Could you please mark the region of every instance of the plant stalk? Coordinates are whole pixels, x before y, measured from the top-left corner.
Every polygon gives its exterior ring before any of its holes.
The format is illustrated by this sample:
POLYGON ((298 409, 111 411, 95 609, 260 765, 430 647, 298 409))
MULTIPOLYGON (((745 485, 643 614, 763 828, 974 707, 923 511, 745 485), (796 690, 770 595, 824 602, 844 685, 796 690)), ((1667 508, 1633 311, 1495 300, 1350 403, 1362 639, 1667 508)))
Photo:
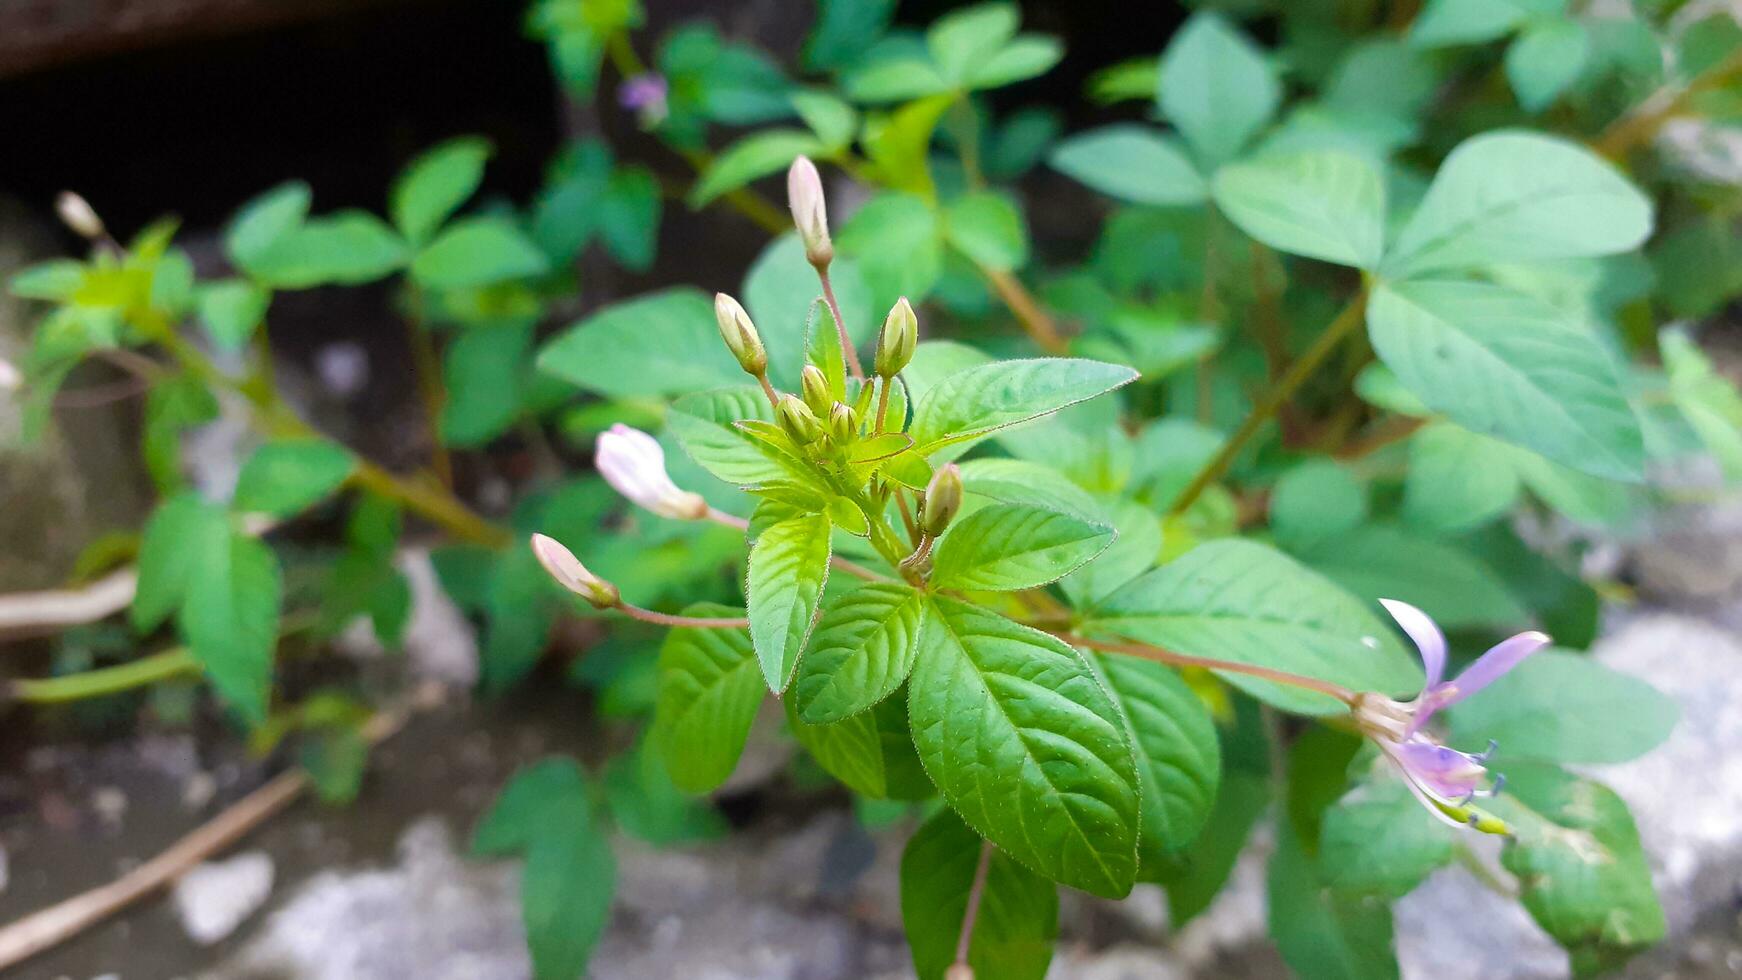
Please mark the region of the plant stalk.
POLYGON ((1062 631, 1048 630, 1068 644, 1147 659, 1174 666, 1198 667, 1209 670, 1243 674, 1276 683, 1305 689, 1333 698, 1352 707, 1358 697, 1357 693, 1335 683, 1262 666, 1182 654, 1146 644, 1096 639, 1062 631))

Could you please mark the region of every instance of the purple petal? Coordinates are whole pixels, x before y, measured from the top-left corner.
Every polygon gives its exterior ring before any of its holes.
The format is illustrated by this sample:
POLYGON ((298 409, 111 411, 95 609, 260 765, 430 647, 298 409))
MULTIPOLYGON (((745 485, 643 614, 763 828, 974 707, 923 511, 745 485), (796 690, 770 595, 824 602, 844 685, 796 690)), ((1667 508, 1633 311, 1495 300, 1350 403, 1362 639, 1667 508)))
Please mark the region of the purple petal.
POLYGON ((1431 793, 1447 801, 1456 801, 1481 788, 1486 780, 1486 768, 1472 756, 1427 740, 1412 740, 1399 745, 1394 749, 1397 759, 1409 774, 1431 793))
POLYGON ((1434 687, 1442 681, 1447 655, 1447 642, 1441 630, 1425 612, 1409 604, 1394 599, 1380 599, 1379 601, 1417 645, 1426 673, 1424 692, 1434 687))
POLYGON ((1440 703, 1441 707, 1456 703, 1487 686, 1511 670, 1531 654, 1551 643, 1551 638, 1540 632, 1528 631, 1509 638, 1491 648, 1461 673, 1452 683, 1454 690, 1451 696, 1440 703))

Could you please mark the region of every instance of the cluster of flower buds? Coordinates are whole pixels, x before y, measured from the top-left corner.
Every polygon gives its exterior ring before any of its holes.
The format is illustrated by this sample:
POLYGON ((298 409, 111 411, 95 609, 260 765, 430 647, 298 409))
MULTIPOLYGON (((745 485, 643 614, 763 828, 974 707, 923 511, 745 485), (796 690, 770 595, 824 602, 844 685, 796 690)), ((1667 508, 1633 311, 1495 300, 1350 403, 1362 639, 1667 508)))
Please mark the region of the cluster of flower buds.
POLYGON ((801 155, 792 163, 788 173, 788 192, 789 204, 796 228, 804 245, 807 262, 822 271, 832 262, 833 250, 828 228, 825 198, 818 170, 811 160, 801 155))
POLYGON ((531 538, 531 547, 537 559, 548 574, 562 586, 598 609, 610 609, 621 605, 620 593, 615 586, 591 573, 566 547, 548 536, 534 533, 531 538))
POLYGON ((595 464, 598 471, 611 486, 632 503, 660 516, 681 520, 696 520, 708 516, 709 506, 700 495, 677 487, 667 472, 663 449, 652 435, 618 423, 599 436, 596 445, 595 464))
POLYGON ((745 372, 759 379, 765 376, 768 363, 767 354, 756 327, 743 307, 736 299, 724 293, 717 293, 715 297, 715 310, 717 322, 723 341, 745 372))

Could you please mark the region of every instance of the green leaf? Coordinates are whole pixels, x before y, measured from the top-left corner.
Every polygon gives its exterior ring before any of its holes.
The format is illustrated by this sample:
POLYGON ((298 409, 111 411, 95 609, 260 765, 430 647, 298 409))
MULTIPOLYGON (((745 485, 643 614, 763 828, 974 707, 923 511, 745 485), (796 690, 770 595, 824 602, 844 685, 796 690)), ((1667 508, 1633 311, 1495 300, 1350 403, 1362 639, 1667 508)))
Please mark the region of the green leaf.
POLYGON ((1123 386, 1138 377, 1129 367, 1082 359, 1041 358, 998 362, 954 373, 927 390, 919 399, 909 431, 918 453, 926 457, 948 447, 959 447, 952 456, 991 432, 1034 419, 1123 386))
POLYGON ((367 765, 370 744, 355 727, 343 727, 313 734, 303 743, 298 759, 307 772, 320 800, 328 805, 348 805, 354 801, 360 789, 367 765))
POLYGON ((1085 131, 1061 142, 1050 155, 1049 162, 1056 169, 1101 193, 1135 203, 1162 206, 1194 205, 1206 199, 1208 189, 1204 180, 1175 139, 1140 124, 1122 123, 1085 131))
POLYGON ((533 324, 517 324, 494 327, 475 328, 461 332, 448 346, 443 357, 443 377, 446 397, 441 410, 441 433, 448 446, 457 447, 480 446, 504 432, 521 414, 534 334, 533 324))
POLYGON ((1590 53, 1590 39, 1582 23, 1570 18, 1558 17, 1533 23, 1508 47, 1505 57, 1506 74, 1521 106, 1529 112, 1537 113, 1547 108, 1578 79, 1590 53))
POLYGON ((1454 834, 1423 807, 1388 763, 1379 763, 1368 780, 1356 786, 1322 814, 1318 861, 1328 888, 1347 895, 1397 899, 1410 892, 1437 869, 1451 862, 1454 856, 1454 834))
POLYGON ((906 726, 906 709, 902 698, 887 698, 873 708, 831 724, 809 724, 800 719, 795 701, 785 698, 787 718, 792 734, 821 767, 859 795, 876 799, 917 799, 931 796, 933 791, 915 753, 906 726))
POLYGON ((1304 152, 1265 154, 1253 161, 1225 166, 1216 173, 1213 183, 1215 203, 1230 220, 1250 236, 1281 251, 1368 270, 1377 268, 1383 251, 1386 204, 1383 177, 1367 159, 1331 149, 1304 152))
POLYGON ((822 154, 827 155, 845 149, 851 142, 859 122, 859 114, 851 105, 831 94, 819 91, 799 91, 790 96, 794 108, 822 146, 822 154))
POLYGON ((589 801, 583 797, 566 797, 540 814, 540 826, 526 848, 521 880, 522 913, 535 980, 569 980, 584 974, 592 951, 608 922, 614 890, 615 862, 608 837, 591 814, 589 801))
POLYGON ((1158 101, 1163 114, 1180 130, 1205 164, 1214 167, 1232 159, 1273 116, 1281 99, 1280 83, 1262 51, 1218 13, 1198 12, 1172 38, 1160 62, 1158 101))
POLYGON ((481 642, 481 687, 490 695, 501 694, 526 677, 536 665, 547 644, 557 613, 553 595, 555 587, 528 547, 516 547, 496 556, 484 579, 483 611, 486 622, 481 642))
POLYGON ((894 13, 895 0, 819 0, 816 20, 803 52, 803 66, 809 71, 846 68, 863 57, 867 43, 885 34, 894 13))
POLYGON ((799 155, 820 155, 826 148, 812 133, 793 129, 770 129, 755 133, 729 146, 716 157, 689 193, 688 202, 692 208, 700 208, 722 195, 741 188, 762 177, 785 171, 799 155))
POLYGON ((1171 929, 1179 929, 1207 908, 1227 881, 1254 825, 1267 809, 1270 801, 1266 778, 1230 769, 1220 788, 1203 832, 1185 848, 1162 861, 1146 861, 1142 869, 1143 880, 1160 882, 1165 888, 1171 929))
POLYGON ((1669 377, 1670 393, 1677 406, 1732 480, 1742 480, 1742 394, 1733 382, 1717 372, 1702 351, 1682 331, 1666 330, 1659 337, 1661 355, 1669 377))
POLYGON ((1393 947, 1393 927, 1390 909, 1384 902, 1341 894, 1328 888, 1318 864, 1303 848, 1298 835, 1290 826, 1279 828, 1277 848, 1270 858, 1266 882, 1269 931, 1283 957, 1298 976, 1327 980, 1394 980, 1400 975, 1393 947))
POLYGON ((1482 525, 1509 511, 1517 501, 1521 487, 1518 474, 1512 463, 1512 451, 1502 444, 1449 423, 1433 423, 1411 438, 1403 510, 1405 521, 1431 531, 1456 532, 1482 525))
POLYGON ((13 274, 8 283, 8 290, 14 297, 62 302, 70 301, 81 288, 86 278, 86 268, 83 263, 69 259, 54 259, 27 267, 13 274))
POLYGON ((1391 278, 1415 277, 1431 271, 1485 267, 1499 264, 1614 254, 1638 247, 1651 233, 1653 204, 1615 168, 1585 148, 1564 140, 1523 131, 1492 131, 1465 140, 1446 157, 1422 201, 1386 256, 1384 271, 1391 278))
POLYGON ((278 561, 265 544, 229 526, 228 520, 205 520, 196 538, 181 543, 191 553, 186 570, 186 592, 177 621, 190 649, 221 696, 253 725, 263 723, 267 718, 274 652, 278 639, 282 582, 278 561))
POLYGON ((711 301, 698 291, 687 287, 664 290, 608 307, 562 331, 542 348, 536 362, 539 370, 590 391, 615 398, 659 397, 687 393, 742 382, 745 376, 720 340, 711 301))
POLYGON ((872 295, 873 309, 886 310, 902 295, 917 305, 929 296, 941 276, 943 248, 936 214, 922 197, 903 193, 884 193, 872 198, 846 221, 835 238, 837 253, 857 259, 872 295))
POLYGON ((1503 37, 1525 21, 1531 12, 1527 0, 1430 0, 1410 28, 1409 41, 1419 48, 1481 43, 1503 37))
POLYGON ((1612 670, 1584 655, 1552 649, 1539 652, 1450 711, 1452 742, 1481 748, 1491 738, 1501 743, 1506 757, 1569 764, 1607 764, 1625 762, 1645 754, 1668 738, 1680 715, 1676 703, 1642 680, 1612 670))
POLYGON ((276 245, 302 225, 310 208, 312 193, 307 183, 293 181, 281 185, 260 195, 244 205, 232 221, 225 235, 226 251, 236 265, 251 272, 265 260, 276 245))
POLYGON ((432 289, 451 289, 483 286, 541 274, 548 270, 548 261, 536 245, 508 218, 481 215, 456 221, 417 254, 411 265, 411 277, 421 286, 432 289))
POLYGON ((1065 50, 1059 40, 1050 36, 1026 34, 1015 38, 970 72, 965 82, 969 90, 981 90, 1005 86, 1044 74, 1062 59, 1065 50))
POLYGON ((185 430, 218 419, 220 409, 217 400, 202 380, 187 374, 171 375, 154 384, 146 397, 141 448, 149 473, 160 490, 171 491, 184 485, 181 437, 185 430))
POLYGON ((471 136, 450 140, 428 151, 413 162, 395 183, 389 198, 389 212, 393 222, 407 240, 415 244, 423 244, 476 191, 482 180, 485 163, 492 150, 489 141, 481 137, 471 136))
POLYGON ((1074 606, 1085 609, 1155 565, 1163 548, 1162 519, 1154 511, 1133 501, 1119 500, 1108 506, 1117 535, 1107 549, 1093 561, 1062 578, 1060 586, 1074 606))
POLYGON ((935 200, 936 187, 931 175, 929 158, 932 141, 944 112, 956 101, 950 95, 934 95, 910 103, 886 115, 873 115, 868 118, 860 140, 873 166, 871 176, 890 190, 920 195, 929 201, 935 200))
POLYGON ((566 798, 585 797, 587 790, 586 776, 572 759, 553 756, 525 766, 518 771, 502 789, 475 829, 471 843, 472 852, 479 856, 503 856, 524 850, 539 830, 539 815, 566 798))
MULTIPOLYGON (((679 628, 669 633, 659 654, 657 699, 652 730, 654 741, 675 783, 687 792, 700 793, 715 789, 732 774, 762 700, 763 689, 748 630, 679 628)), ((704 603, 686 610, 688 615, 710 616, 731 615, 737 611, 704 603)))
POLYGON ((1216 728, 1205 705, 1174 671, 1158 663, 1116 655, 1099 655, 1097 660, 1113 698, 1130 727, 1141 790, 1141 835, 1139 845, 1141 862, 1146 868, 1195 840, 1206 825, 1221 782, 1221 754, 1216 728))
MULTIPOLYGON (((1354 690, 1399 694, 1419 690, 1422 678, 1419 668, 1367 606, 1328 580, 1271 548, 1247 540, 1220 540, 1201 544, 1180 558, 1137 579, 1102 602, 1083 630, 1096 635, 1117 635, 1183 653, 1269 667, 1337 683, 1354 690)), ((1327 714, 1344 710, 1341 703, 1321 695, 1235 673, 1223 673, 1224 680, 1278 707, 1307 714, 1327 714)))
POLYGON ((945 236, 951 244, 976 263, 1000 271, 1012 271, 1022 266, 1028 259, 1028 242, 1022 216, 1016 205, 1003 195, 993 192, 970 193, 951 203, 945 212, 945 236))
POLYGON ((973 70, 992 56, 1017 34, 1019 17, 1015 4, 1002 2, 980 4, 950 13, 940 18, 927 29, 925 41, 930 54, 941 75, 953 83, 960 84, 970 76, 973 70))
POLYGON ((651 265, 655 254, 662 210, 661 192, 656 175, 644 166, 622 167, 611 174, 599 203, 597 215, 599 236, 611 256, 622 266, 633 271, 646 271, 651 265))
MULTIPOLYGON (((268 286, 283 289, 303 289, 326 284, 355 285, 377 280, 402 268, 408 258, 407 246, 389 226, 369 213, 354 210, 337 212, 283 229, 256 253, 238 252, 237 248, 249 248, 257 229, 250 227, 243 246, 236 245, 232 230, 232 251, 246 272, 268 286)), ((288 212, 293 199, 277 203, 288 212)), ((275 221, 284 215, 271 214, 275 221)))
POLYGON ((138 563, 138 584, 129 617, 137 633, 143 634, 154 630, 180 608, 186 595, 191 566, 198 558, 197 543, 217 534, 209 528, 226 524, 223 513, 190 491, 171 497, 159 506, 145 525, 141 539, 138 563))
POLYGON ((825 515, 813 514, 784 519, 765 529, 752 544, 748 561, 747 586, 750 632, 763 675, 771 691, 779 695, 793 680, 800 656, 811 633, 821 595, 828 576, 830 552, 830 525, 825 515))
MULTIPOLYGON (((820 302, 821 288, 815 269, 805 260, 803 242, 796 233, 787 231, 764 248, 746 275, 742 298, 770 355, 769 373, 772 381, 783 389, 796 390, 809 337, 808 324, 818 333, 835 333, 833 319, 820 302)), ((874 313, 871 295, 856 261, 842 256, 831 263, 830 278, 852 342, 861 347, 874 335, 883 318, 882 312, 874 313)))
POLYGON ((1083 656, 1057 639, 980 608, 935 596, 910 686, 909 715, 918 756, 945 799, 967 823, 1021 863, 1054 880, 1101 896, 1118 897, 1128 893, 1136 872, 1139 783, 1123 719, 1083 656))
POLYGON ((200 319, 215 344, 222 349, 234 352, 244 349, 263 320, 271 300, 271 292, 243 279, 231 279, 207 284, 199 289, 197 302, 200 319))
POLYGON ((1068 514, 1022 504, 994 504, 958 519, 941 539, 934 554, 930 582, 933 588, 994 591, 1016 591, 1043 586, 1063 577, 1103 553, 1115 537, 1111 527, 1068 514))
MULTIPOLYGON (((944 809, 929 819, 908 842, 901 859, 900 896, 903 921, 918 980, 942 980, 953 961, 982 851, 982 841, 956 814, 944 809)), ((1057 887, 997 849, 990 853, 979 912, 969 939, 968 964, 975 976, 1003 980, 1041 980, 1047 973, 1058 929, 1057 887)))
POLYGON ((904 47, 900 52, 892 54, 880 53, 866 60, 845 76, 843 86, 845 93, 857 103, 891 103, 919 99, 948 91, 950 84, 924 54, 904 47))
POLYGON ((335 492, 349 477, 357 465, 355 457, 343 447, 326 440, 310 438, 280 440, 262 445, 244 464, 239 475, 233 503, 234 510, 244 513, 263 513, 278 517, 293 516, 335 492))
POLYGON ((754 386, 704 392, 680 398, 672 404, 667 416, 668 425, 689 457, 716 477, 729 483, 747 485, 807 479, 803 471, 780 459, 771 449, 736 425, 741 420, 772 421, 772 411, 762 391, 754 386))
POLYGON ((1610 353, 1586 330, 1546 303, 1500 287, 1474 282, 1418 282, 1389 283, 1373 293, 1366 316, 1374 350, 1405 386, 1430 407, 1471 430, 1518 444, 1592 475, 1632 481, 1643 478, 1644 442, 1639 422, 1625 395, 1619 373, 1610 353))
POLYGON ((1291 549, 1341 535, 1367 519, 1368 508, 1365 490, 1345 468, 1327 459, 1314 459, 1295 465, 1278 480, 1270 499, 1270 522, 1277 540, 1291 549))
POLYGON ((792 700, 804 722, 817 725, 841 721, 882 701, 902 685, 912 669, 919 647, 927 606, 923 595, 910 587, 893 583, 871 583, 840 597, 825 609, 808 649, 798 666, 792 700))
POLYGON ((603 779, 606 798, 610 813, 617 826, 630 835, 658 846, 717 839, 728 830, 723 816, 705 801, 687 795, 676 786, 650 739, 643 739, 632 749, 614 758, 608 763, 603 779))
POLYGON ((1372 524, 1354 528, 1333 539, 1319 541, 1298 553, 1304 562, 1353 593, 1368 599, 1395 598, 1421 607, 1448 629, 1484 626, 1507 628, 1525 624, 1530 616, 1493 570, 1453 545, 1413 535, 1394 525, 1372 524))
POLYGON ((1607 787, 1546 767, 1509 767, 1508 794, 1487 802, 1488 808, 1507 821, 1514 832, 1502 853, 1502 865, 1519 878, 1521 902, 1537 923, 1571 954, 1574 975, 1586 976, 1612 969, 1663 938, 1667 925, 1651 883, 1650 867, 1625 803, 1607 787))

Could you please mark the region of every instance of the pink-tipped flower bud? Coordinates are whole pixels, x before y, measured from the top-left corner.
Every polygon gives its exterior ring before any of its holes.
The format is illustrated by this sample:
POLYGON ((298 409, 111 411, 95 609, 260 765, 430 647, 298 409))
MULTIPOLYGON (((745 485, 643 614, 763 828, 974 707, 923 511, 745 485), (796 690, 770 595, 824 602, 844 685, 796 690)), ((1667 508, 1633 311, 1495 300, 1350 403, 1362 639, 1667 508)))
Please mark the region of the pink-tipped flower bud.
POLYGON ((606 609, 620 605, 620 596, 616 587, 592 574, 566 547, 546 535, 534 533, 531 538, 531 546, 536 557, 548 574, 566 589, 581 597, 595 608, 606 609))
POLYGON ((707 516, 708 506, 701 495, 678 488, 668 475, 663 449, 655 438, 646 433, 623 424, 616 424, 597 438, 595 464, 598 471, 615 490, 633 503, 660 516, 680 520, 696 520, 707 516))
POLYGON ((888 314, 881 331, 874 362, 874 372, 885 379, 892 379, 911 362, 917 345, 917 317, 906 297, 901 297, 888 314))
POLYGON ((792 164, 788 173, 788 190, 789 204, 796 227, 804 245, 807 260, 818 269, 827 267, 834 257, 828 228, 825 198, 819 172, 813 162, 807 157, 800 155, 792 164))
POLYGON ((89 240, 96 240, 104 237, 106 233, 103 223, 92 207, 82 196, 70 191, 63 191, 56 198, 56 210, 60 220, 76 233, 89 240))
POLYGON ((960 510, 963 498, 963 486, 959 467, 952 462, 938 469, 928 485, 920 522, 923 533, 929 537, 935 538, 941 535, 960 510))
POLYGON ((742 305, 734 298, 724 293, 717 293, 715 299, 715 310, 718 327, 726 345, 745 372, 755 377, 760 377, 766 372, 768 361, 766 352, 756 328, 742 305))

